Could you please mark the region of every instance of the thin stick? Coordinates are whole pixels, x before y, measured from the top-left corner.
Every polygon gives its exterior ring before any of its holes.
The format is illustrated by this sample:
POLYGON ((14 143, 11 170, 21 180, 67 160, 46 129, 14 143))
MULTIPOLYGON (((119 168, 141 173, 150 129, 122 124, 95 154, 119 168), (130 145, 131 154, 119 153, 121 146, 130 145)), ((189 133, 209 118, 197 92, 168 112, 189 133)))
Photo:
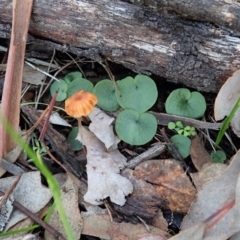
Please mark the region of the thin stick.
POLYGON ((14 182, 10 188, 6 191, 3 197, 0 201, 0 208, 1 208, 5 201, 9 196, 10 194, 16 186, 19 181, 21 177, 21 175, 17 177, 16 181, 14 181, 14 182))

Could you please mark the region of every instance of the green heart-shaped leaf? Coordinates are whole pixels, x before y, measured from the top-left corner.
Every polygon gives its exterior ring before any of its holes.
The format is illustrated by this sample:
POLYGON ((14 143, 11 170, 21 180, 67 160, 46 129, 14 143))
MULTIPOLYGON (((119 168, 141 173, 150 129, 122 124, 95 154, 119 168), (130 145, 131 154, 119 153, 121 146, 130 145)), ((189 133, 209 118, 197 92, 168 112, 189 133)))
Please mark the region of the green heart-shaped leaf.
POLYGON ((115 127, 117 134, 123 141, 132 145, 141 145, 145 144, 151 140, 154 136, 157 130, 157 121, 155 117, 151 114, 147 113, 141 113, 141 114, 136 111, 131 109, 126 109, 128 110, 123 110, 118 116, 116 120, 115 127))
POLYGON ((140 113, 142 113, 146 111, 153 106, 153 105, 156 101, 158 94, 157 88, 155 83, 150 77, 143 75, 138 75, 133 79, 132 77, 128 77, 120 81, 117 81, 117 85, 120 92, 120 95, 118 91, 115 92, 117 100, 120 106, 125 109, 132 109, 139 112, 140 113))
POLYGON ((76 138, 78 134, 79 130, 78 127, 74 127, 69 134, 67 138, 67 142, 69 143, 73 150, 78 151, 82 149, 82 143, 78 140, 76 140, 76 138))
POLYGON ((226 161, 226 156, 225 152, 224 152, 220 150, 216 150, 218 151, 213 151, 211 154, 211 158, 212 162, 217 163, 224 163, 225 159, 226 161))
POLYGON ((53 96, 54 95, 56 91, 58 91, 58 95, 57 96, 56 101, 62 101, 66 99, 67 95, 68 84, 63 80, 58 81, 60 82, 56 81, 51 85, 50 90, 51 96, 53 96))
POLYGON ((204 115, 206 108, 206 103, 205 99, 201 93, 197 92, 191 92, 187 89, 186 88, 182 88, 180 89, 174 90, 167 98, 165 107, 168 114, 172 114, 180 116, 192 118, 196 119, 201 117, 204 115))
POLYGON ((117 111, 120 107, 117 101, 115 94, 115 89, 114 85, 112 81, 107 79, 101 81, 96 84, 93 90, 93 93, 97 96, 98 100, 98 101, 97 105, 101 108, 106 111, 112 112, 113 111, 117 111))
POLYGON ((68 84, 76 79, 82 78, 82 73, 77 71, 76 72, 72 72, 68 74, 64 77, 64 79, 68 84))
MULTIPOLYGON (((188 137, 181 135, 175 135, 170 138, 171 141, 175 146, 182 157, 184 158, 188 157, 190 153, 190 149, 191 141, 188 137)), ((172 150, 170 146, 167 148, 169 148, 172 153, 172 150)))
POLYGON ((68 98, 74 94, 75 93, 81 90, 87 91, 88 92, 92 92, 93 88, 93 84, 88 80, 83 78, 78 78, 74 80, 68 85, 68 87, 67 94, 68 98))

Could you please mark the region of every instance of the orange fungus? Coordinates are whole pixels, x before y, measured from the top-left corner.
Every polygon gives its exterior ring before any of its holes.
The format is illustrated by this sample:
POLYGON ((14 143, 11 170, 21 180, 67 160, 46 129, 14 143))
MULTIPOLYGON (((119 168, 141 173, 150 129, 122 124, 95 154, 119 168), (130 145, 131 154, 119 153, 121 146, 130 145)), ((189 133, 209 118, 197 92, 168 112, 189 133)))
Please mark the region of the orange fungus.
POLYGON ((65 110, 68 115, 73 117, 75 118, 79 118, 83 116, 87 116, 93 111, 94 107, 98 101, 96 96, 94 94, 82 90, 75 93, 69 98, 65 101, 65 110))

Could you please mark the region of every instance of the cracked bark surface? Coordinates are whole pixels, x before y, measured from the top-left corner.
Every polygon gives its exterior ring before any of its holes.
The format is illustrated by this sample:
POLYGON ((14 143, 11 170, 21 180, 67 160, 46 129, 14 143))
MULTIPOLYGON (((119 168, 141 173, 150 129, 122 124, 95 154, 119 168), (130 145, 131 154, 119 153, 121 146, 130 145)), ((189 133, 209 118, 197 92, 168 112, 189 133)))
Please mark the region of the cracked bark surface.
MULTIPOLYGON (((98 61, 109 60, 123 65, 139 73, 155 74, 174 82, 182 83, 189 87, 204 91, 211 91, 216 92, 226 80, 240 65, 240 39, 237 32, 230 29, 222 28, 209 23, 191 21, 168 14, 163 14, 148 10, 123 1, 97 0, 80 0, 76 1, 68 0, 39 0, 34 2, 32 18, 29 32, 35 41, 41 44, 51 46, 62 51, 66 51, 98 61)), ((11 27, 11 0, 1 0, 0 5, 0 37, 9 39, 11 27)))
POLYGON ((128 1, 138 6, 141 6, 153 11, 160 12, 166 12, 178 15, 188 19, 192 19, 194 20, 210 22, 221 26, 225 26, 231 29, 235 30, 240 31, 240 0, 190 0, 192 1, 186 0, 170 0, 172 1, 166 0, 130 0, 128 1))

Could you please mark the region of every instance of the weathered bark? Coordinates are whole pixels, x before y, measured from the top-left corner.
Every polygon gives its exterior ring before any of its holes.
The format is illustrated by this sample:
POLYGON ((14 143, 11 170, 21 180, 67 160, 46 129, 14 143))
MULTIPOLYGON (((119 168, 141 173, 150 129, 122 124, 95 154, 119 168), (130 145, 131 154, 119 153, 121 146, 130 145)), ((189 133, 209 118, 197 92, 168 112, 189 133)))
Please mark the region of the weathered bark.
MULTIPOLYGON (((119 63, 137 72, 146 73, 152 73, 166 78, 172 81, 183 83, 187 86, 206 91, 217 91, 225 81, 240 65, 240 39, 234 35, 234 31, 218 28, 208 23, 194 22, 171 16, 148 11, 129 3, 119 1, 101 0, 81 0, 77 1, 67 0, 39 0, 34 2, 32 20, 30 26, 30 34, 36 37, 49 40, 41 43, 47 44, 51 44, 64 51, 67 51, 99 61, 106 59, 119 63), (57 43, 60 43, 64 45, 60 47, 57 43)), ((9 37, 11 18, 11 0, 0 0, 0 37, 9 37)))
POLYGON ((175 13, 185 18, 194 20, 210 22, 218 25, 225 26, 231 29, 235 30, 240 31, 240 0, 190 0, 192 1, 186 0, 128 0, 136 5, 145 7, 152 11, 161 12, 168 12, 175 13))

